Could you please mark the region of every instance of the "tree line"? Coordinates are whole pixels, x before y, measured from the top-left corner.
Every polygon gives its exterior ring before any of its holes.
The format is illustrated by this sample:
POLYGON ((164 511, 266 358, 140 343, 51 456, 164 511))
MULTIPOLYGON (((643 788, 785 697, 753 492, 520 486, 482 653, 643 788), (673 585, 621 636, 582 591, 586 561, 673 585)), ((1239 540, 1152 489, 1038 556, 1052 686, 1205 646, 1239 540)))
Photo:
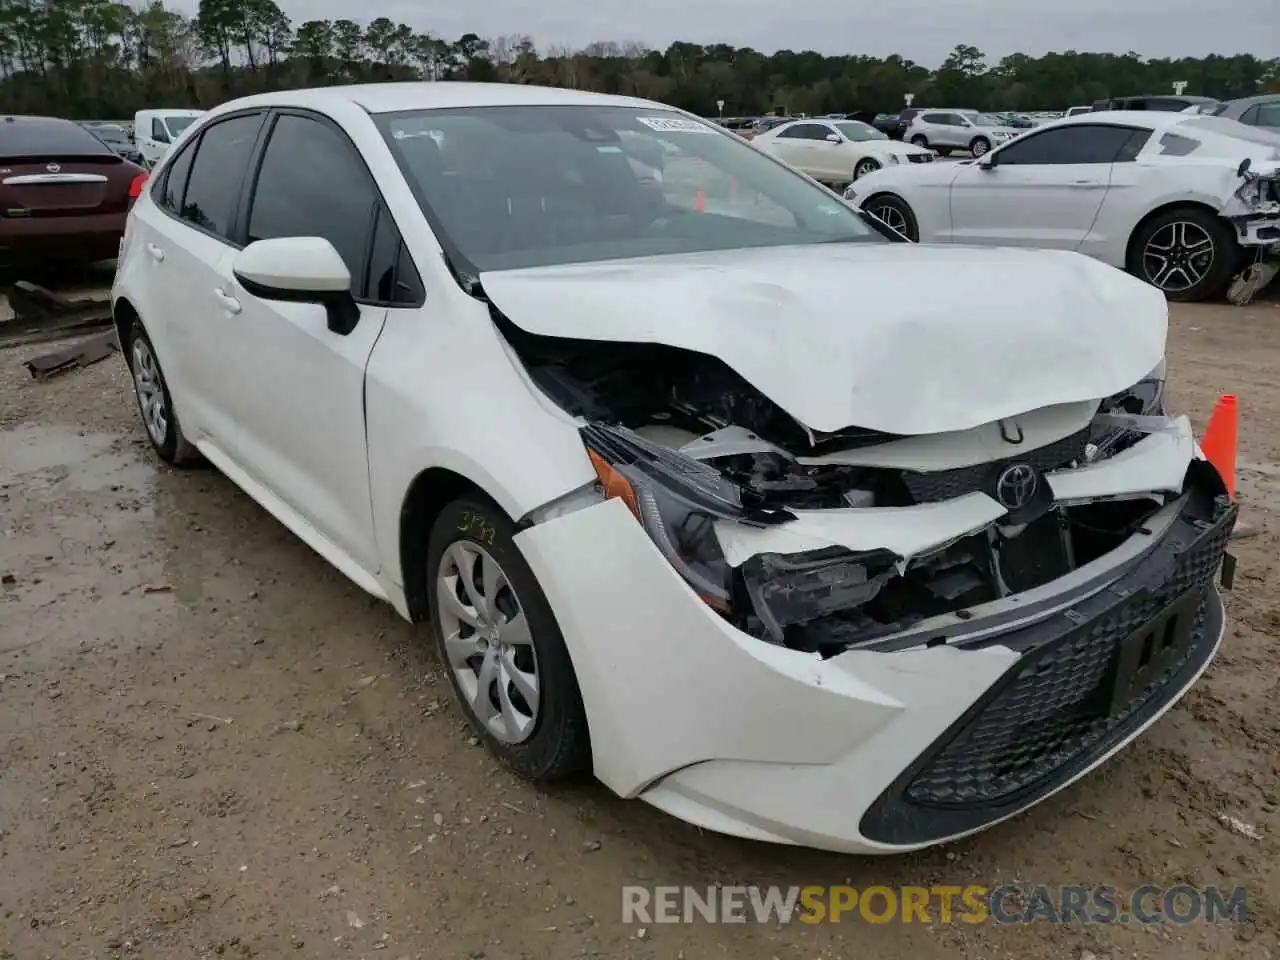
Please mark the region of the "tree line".
POLYGON ((451 41, 381 16, 364 24, 353 19, 309 20, 295 25, 273 0, 201 0, 194 19, 153 0, 139 7, 103 0, 0 0, 0 113, 52 114, 78 119, 126 118, 146 107, 209 107, 235 96, 291 87, 403 79, 500 81, 552 85, 645 97, 714 117, 722 100, 725 116, 752 116, 774 111, 812 114, 866 110, 895 112, 911 92, 918 102, 1004 110, 1058 110, 1110 96, 1170 92, 1175 81, 1186 81, 1186 92, 1225 99, 1280 90, 1280 59, 1263 60, 1249 54, 1151 60, 1138 55, 1067 51, 1035 57, 1015 53, 993 63, 975 46, 961 44, 934 70, 901 56, 825 55, 812 51, 763 53, 750 48, 675 42, 662 52, 640 44, 594 43, 578 51, 559 44, 540 50, 527 34, 483 38, 471 32, 451 41))

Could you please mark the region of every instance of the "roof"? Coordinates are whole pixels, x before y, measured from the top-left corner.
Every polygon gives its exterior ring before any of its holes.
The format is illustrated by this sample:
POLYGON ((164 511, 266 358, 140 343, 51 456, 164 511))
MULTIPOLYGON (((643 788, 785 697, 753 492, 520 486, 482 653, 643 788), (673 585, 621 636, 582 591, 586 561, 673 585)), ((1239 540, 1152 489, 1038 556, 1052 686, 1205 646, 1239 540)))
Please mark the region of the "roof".
POLYGON ((283 106, 287 105, 320 107, 338 100, 351 102, 372 113, 484 106, 541 106, 564 105, 626 106, 669 110, 673 108, 645 100, 584 91, 522 84, 478 83, 454 81, 416 81, 360 84, 280 91, 246 97, 224 104, 220 111, 255 106, 283 106))
POLYGON ((1178 112, 1138 110, 1136 111, 1101 111, 1077 114, 1054 122, 1054 125, 1111 124, 1130 126, 1138 126, 1154 130, 1160 130, 1177 125, 1197 115, 1178 112))
POLYGON ((1230 107, 1247 107, 1262 103, 1268 103, 1280 101, 1280 93, 1275 94, 1265 94, 1233 99, 1225 103, 1230 107))

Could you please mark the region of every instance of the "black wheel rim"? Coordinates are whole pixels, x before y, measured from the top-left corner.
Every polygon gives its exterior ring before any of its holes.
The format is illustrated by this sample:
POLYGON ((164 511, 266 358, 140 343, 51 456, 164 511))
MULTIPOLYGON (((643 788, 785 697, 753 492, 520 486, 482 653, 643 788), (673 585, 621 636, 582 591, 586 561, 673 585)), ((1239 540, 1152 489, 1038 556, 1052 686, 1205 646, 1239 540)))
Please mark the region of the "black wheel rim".
POLYGON ((985 154, 989 148, 985 141, 979 140, 974 143, 972 147, 972 153, 976 156, 981 156, 985 154))
POLYGON ((1196 222, 1179 220, 1162 226, 1152 234, 1143 250, 1143 268, 1147 281, 1167 293, 1183 293, 1201 283, 1209 275, 1215 259, 1216 245, 1208 230, 1196 222))
POLYGON ((854 172, 854 180, 866 175, 874 171, 879 168, 879 164, 872 160, 864 160, 858 164, 854 172))

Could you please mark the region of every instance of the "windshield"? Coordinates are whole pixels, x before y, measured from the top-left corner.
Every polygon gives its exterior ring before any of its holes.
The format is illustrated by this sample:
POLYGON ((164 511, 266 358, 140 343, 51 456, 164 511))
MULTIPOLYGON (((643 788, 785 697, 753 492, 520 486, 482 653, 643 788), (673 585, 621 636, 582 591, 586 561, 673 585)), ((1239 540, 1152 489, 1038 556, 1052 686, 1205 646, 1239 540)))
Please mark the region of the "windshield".
POLYGON ((582 262, 757 247, 836 242, 890 242, 850 208, 826 190, 713 125, 666 110, 591 105, 484 107, 393 113, 375 117, 408 182, 450 257, 463 260, 454 267, 468 273, 582 262))
POLYGON ((171 136, 175 138, 190 126, 198 118, 185 116, 171 116, 164 119, 164 123, 170 132, 171 136))
POLYGON ((978 126, 989 127, 1003 126, 1007 125, 1004 120, 991 114, 983 113, 967 113, 963 115, 972 123, 978 126))
POLYGON ((867 124, 857 121, 844 121, 833 124, 849 141, 884 140, 889 139, 886 134, 867 124))

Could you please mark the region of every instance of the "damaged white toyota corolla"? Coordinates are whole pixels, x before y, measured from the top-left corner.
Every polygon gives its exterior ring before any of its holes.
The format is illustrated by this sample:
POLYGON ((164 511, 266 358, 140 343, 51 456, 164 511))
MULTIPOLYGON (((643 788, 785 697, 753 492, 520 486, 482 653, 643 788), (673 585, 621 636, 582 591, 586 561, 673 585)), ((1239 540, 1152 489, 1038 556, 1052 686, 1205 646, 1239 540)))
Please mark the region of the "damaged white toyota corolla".
POLYGON ((542 780, 589 768, 612 789, 707 828, 753 838, 875 854, 913 849, 975 832, 1031 806, 1085 774, 1157 720, 1208 666, 1224 632, 1216 578, 1236 511, 1184 418, 1162 408, 1166 307, 1160 291, 1076 253, 924 247, 901 242, 803 176, 695 117, 643 101, 532 87, 453 84, 360 85, 236 100, 202 117, 166 157, 132 211, 114 290, 115 316, 147 432, 161 457, 179 464, 207 458, 351 579, 413 620, 430 621, 462 707, 492 750, 524 775, 542 780), (988 308, 960 318, 955 301, 980 297, 988 308))

